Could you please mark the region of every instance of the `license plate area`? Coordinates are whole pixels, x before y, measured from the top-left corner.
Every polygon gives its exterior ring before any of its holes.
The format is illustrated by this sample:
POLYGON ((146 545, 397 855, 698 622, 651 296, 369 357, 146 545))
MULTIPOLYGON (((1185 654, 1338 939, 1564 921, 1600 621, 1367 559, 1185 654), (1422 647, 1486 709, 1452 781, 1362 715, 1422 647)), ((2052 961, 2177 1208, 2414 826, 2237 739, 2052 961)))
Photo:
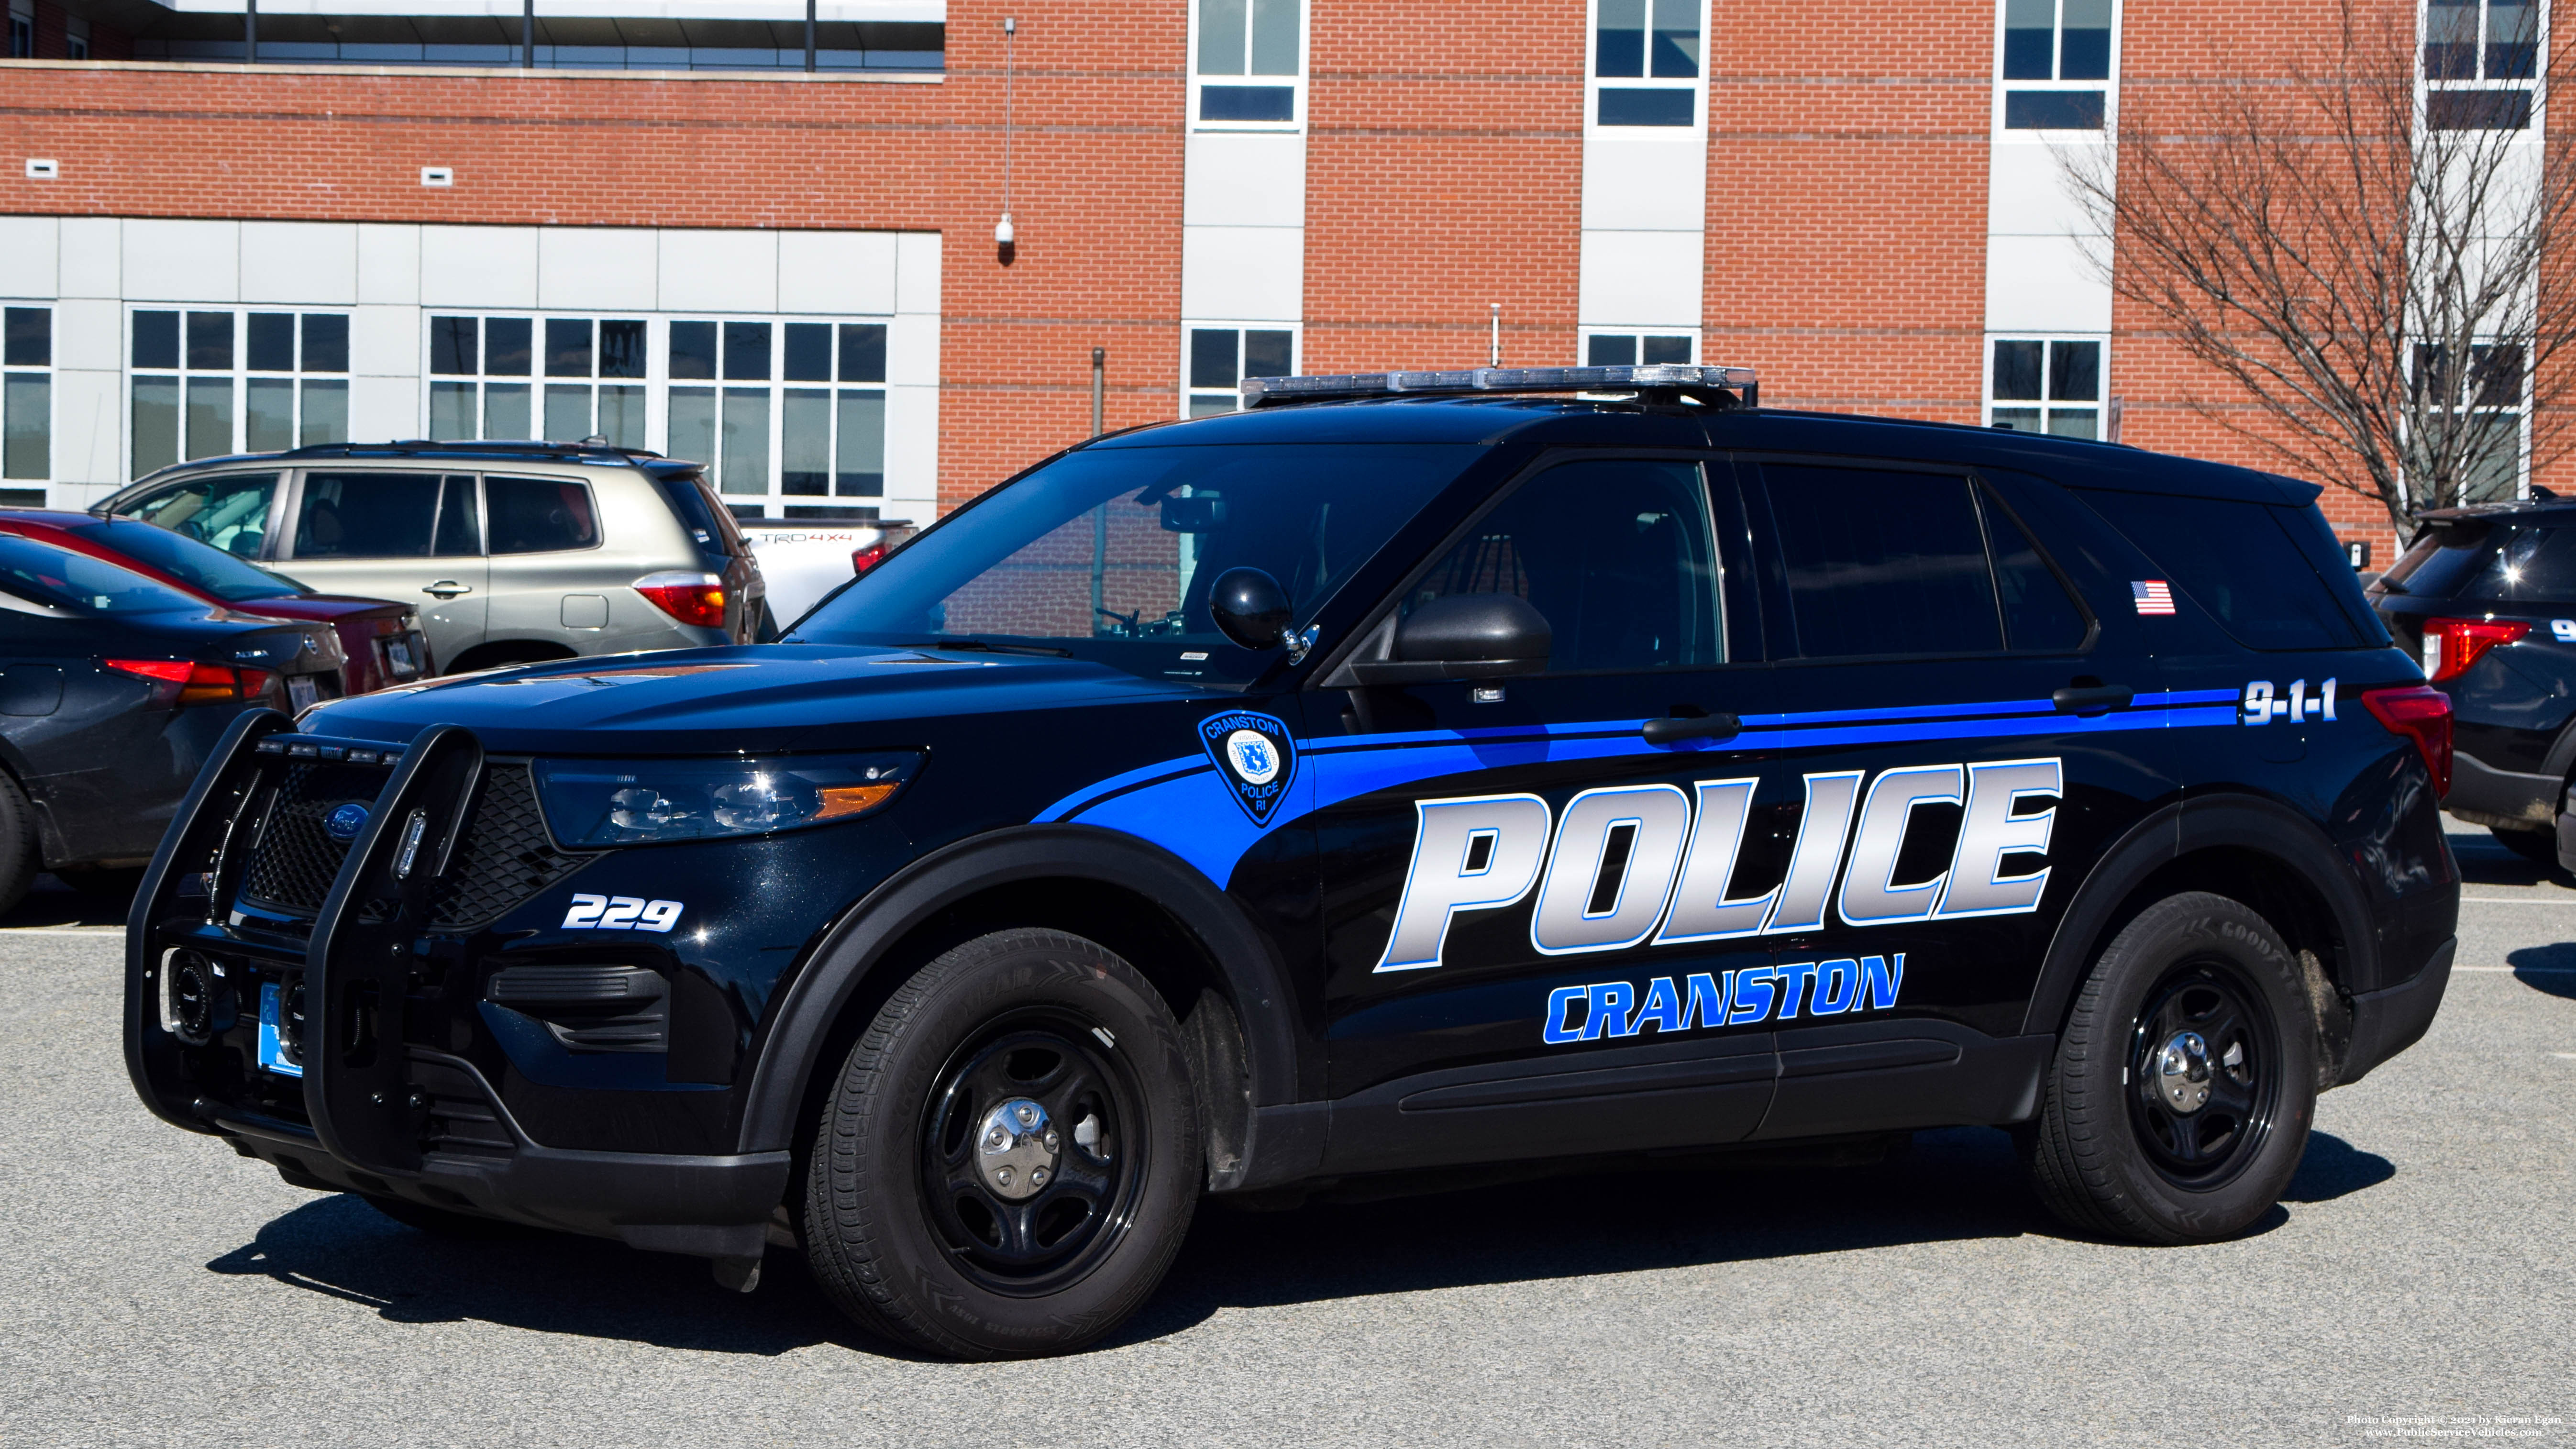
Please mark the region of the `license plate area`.
POLYGON ((286 683, 292 710, 299 713, 317 703, 320 697, 320 690, 316 677, 309 675, 288 676, 286 683))

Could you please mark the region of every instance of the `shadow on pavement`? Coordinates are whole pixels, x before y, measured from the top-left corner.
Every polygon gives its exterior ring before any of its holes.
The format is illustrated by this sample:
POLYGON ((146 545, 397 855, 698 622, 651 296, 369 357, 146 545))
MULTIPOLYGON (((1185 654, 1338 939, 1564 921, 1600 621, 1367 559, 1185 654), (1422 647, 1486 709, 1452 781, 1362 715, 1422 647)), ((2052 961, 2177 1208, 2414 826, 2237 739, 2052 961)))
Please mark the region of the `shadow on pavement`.
MULTIPOLYGON (((1204 1204, 1166 1282, 1141 1314, 1102 1346, 1134 1345, 1185 1331, 1221 1310, 1772 1259, 1906 1244, 2069 1234, 2037 1204, 2002 1131, 1958 1129, 1918 1134, 1913 1148, 1872 1167, 1681 1169, 1561 1177, 1460 1192, 1254 1214, 1204 1204)), ((772 1251, 756 1294, 722 1292, 699 1260, 633 1251, 615 1243, 555 1235, 486 1243, 444 1239, 394 1224, 353 1196, 326 1196, 268 1222, 254 1241, 207 1264, 217 1274, 255 1275, 367 1308, 398 1323, 472 1321, 705 1351, 773 1355, 823 1343, 908 1358, 851 1326, 823 1297, 792 1252, 772 1251)), ((2388 1160, 2317 1133, 2286 1200, 2326 1202, 2394 1177, 2388 1160)), ((2288 1221, 2276 1207, 2248 1231, 2259 1236, 2288 1221)))
POLYGON ((2312 1131, 2301 1164, 2283 1194, 2283 1201, 2305 1204, 2323 1203, 2384 1183, 2396 1176, 2396 1168, 2387 1158, 2358 1149, 2333 1134, 2312 1131))
POLYGON ((123 927, 133 897, 130 890, 82 891, 66 885, 53 875, 41 875, 17 907, 0 918, 0 928, 94 926, 123 927))
POLYGON ((2497 842, 2488 831, 2478 830, 2473 833, 2454 829, 2447 838, 2459 867, 2463 884, 2523 887, 2549 884, 2566 885, 2572 880, 2567 872, 2529 860, 2497 842))
POLYGON ((2561 997, 2576 998, 2576 944, 2559 943, 2518 949, 2508 953, 2506 960, 2517 980, 2538 991, 2561 997))

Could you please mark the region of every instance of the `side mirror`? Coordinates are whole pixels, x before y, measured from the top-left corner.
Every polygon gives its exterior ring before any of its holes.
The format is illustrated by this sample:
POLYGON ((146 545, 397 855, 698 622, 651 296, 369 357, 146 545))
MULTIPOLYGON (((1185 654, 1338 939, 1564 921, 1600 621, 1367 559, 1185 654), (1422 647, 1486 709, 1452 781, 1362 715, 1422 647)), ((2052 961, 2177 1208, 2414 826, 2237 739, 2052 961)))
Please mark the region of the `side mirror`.
POLYGON ((1240 647, 1257 650, 1281 647, 1294 617, 1290 600, 1275 578, 1259 568, 1237 567, 1222 573, 1212 584, 1208 604, 1219 630, 1240 647))
POLYGON ((1362 683, 1408 683, 1535 674, 1546 670, 1552 650, 1552 628, 1542 614, 1523 599, 1511 594, 1483 593, 1447 596, 1422 605, 1400 623, 1394 634, 1391 660, 1352 661, 1352 669, 1362 683))

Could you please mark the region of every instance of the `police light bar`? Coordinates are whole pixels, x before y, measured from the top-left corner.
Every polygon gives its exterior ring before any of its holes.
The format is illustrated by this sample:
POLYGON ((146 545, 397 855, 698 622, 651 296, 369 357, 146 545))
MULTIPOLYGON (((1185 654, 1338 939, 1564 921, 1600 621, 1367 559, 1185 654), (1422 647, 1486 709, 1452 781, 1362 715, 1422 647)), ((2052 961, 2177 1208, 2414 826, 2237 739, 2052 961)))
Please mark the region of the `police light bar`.
POLYGON ((1488 367, 1455 371, 1416 371, 1243 379, 1239 389, 1246 409, 1295 402, 1363 398, 1410 394, 1667 393, 1718 406, 1756 406, 1759 388, 1753 368, 1658 364, 1654 365, 1517 368, 1488 367))

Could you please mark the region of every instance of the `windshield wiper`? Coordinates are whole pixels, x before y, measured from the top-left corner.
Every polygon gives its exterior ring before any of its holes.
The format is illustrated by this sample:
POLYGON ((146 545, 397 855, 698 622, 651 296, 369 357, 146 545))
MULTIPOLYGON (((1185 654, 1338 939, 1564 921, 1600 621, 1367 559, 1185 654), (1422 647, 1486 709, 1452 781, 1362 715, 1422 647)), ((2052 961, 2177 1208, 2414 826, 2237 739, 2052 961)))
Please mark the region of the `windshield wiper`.
POLYGON ((1069 650, 1047 646, 995 643, 977 639, 965 638, 937 640, 907 644, 898 647, 969 652, 1005 653, 1070 658, 1076 657, 1069 650))

